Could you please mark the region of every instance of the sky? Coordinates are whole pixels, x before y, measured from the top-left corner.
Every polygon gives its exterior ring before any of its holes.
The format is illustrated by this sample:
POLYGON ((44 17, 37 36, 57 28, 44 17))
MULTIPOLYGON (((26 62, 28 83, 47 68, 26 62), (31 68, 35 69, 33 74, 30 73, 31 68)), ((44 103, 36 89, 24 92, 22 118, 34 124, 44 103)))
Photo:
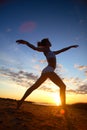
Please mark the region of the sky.
MULTIPOLYGON (((44 38, 48 38, 52 44, 51 50, 59 50, 65 47, 76 44, 80 46, 77 48, 73 48, 61 54, 57 55, 57 66, 55 71, 61 78, 67 87, 66 94, 66 102, 70 104, 78 102, 87 102, 87 57, 86 59, 87 53, 87 1, 85 0, 41 0, 0 0, 0 97, 6 98, 10 98, 19 100, 23 95, 28 88, 32 86, 39 77, 43 69, 47 64, 46 60, 42 52, 37 52, 29 48, 25 45, 18 45, 15 40, 22 39, 28 41, 37 47, 37 42, 44 38)), ((59 104, 60 101, 59 96, 59 87, 58 87, 48 79, 42 85, 29 96, 26 100, 37 102, 53 104, 59 104)))

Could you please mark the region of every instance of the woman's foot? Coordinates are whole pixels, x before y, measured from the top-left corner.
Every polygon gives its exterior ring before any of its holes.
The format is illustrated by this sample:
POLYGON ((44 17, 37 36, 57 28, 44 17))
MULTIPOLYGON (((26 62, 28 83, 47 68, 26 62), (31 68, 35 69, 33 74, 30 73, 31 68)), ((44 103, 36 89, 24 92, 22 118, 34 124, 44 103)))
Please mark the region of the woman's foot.
POLYGON ((17 101, 17 111, 19 109, 22 104, 22 102, 21 101, 17 101))

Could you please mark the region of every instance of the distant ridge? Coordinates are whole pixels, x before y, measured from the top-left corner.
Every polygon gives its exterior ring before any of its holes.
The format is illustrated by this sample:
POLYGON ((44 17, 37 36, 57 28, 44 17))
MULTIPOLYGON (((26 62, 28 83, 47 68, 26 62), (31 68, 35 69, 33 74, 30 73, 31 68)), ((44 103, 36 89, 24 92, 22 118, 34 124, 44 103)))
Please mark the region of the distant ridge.
MULTIPOLYGON (((79 102, 81 103, 68 104, 66 106, 80 109, 84 109, 87 110, 87 103, 85 103, 79 102)), ((1 98, 0 96, 0 100, 15 101, 18 101, 16 99, 6 98, 1 98)), ((23 101, 26 103, 38 105, 40 105, 40 103, 36 103, 31 101, 23 101)), ((42 106, 45 105, 47 106, 49 104, 41 104, 42 106)))
POLYGON ((79 102, 81 103, 76 103, 69 105, 75 108, 82 109, 83 109, 87 110, 87 103, 85 103, 79 102))

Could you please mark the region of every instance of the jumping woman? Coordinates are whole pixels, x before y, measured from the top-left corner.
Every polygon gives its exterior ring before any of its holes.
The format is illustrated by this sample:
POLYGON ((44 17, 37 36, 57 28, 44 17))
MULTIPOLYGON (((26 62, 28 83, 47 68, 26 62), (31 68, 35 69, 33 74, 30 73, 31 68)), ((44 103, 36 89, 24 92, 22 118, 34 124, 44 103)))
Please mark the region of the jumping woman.
POLYGON ((59 76, 54 72, 54 71, 56 67, 56 55, 61 53, 62 52, 69 50, 69 49, 78 47, 78 45, 74 45, 61 49, 62 50, 52 51, 50 50, 51 44, 49 40, 50 39, 44 38, 46 39, 43 39, 39 42, 37 43, 37 47, 28 42, 24 40, 19 40, 15 41, 19 44, 22 44, 26 45, 32 49, 39 52, 43 52, 43 53, 45 56, 48 64, 42 71, 41 75, 37 81, 29 88, 27 90, 21 99, 21 100, 18 101, 17 105, 17 109, 19 109, 19 108, 22 104, 25 99, 36 89, 48 78, 58 86, 59 86, 60 90, 60 94, 61 104, 63 108, 65 108, 66 102, 66 96, 65 94, 66 90, 66 86, 59 76))

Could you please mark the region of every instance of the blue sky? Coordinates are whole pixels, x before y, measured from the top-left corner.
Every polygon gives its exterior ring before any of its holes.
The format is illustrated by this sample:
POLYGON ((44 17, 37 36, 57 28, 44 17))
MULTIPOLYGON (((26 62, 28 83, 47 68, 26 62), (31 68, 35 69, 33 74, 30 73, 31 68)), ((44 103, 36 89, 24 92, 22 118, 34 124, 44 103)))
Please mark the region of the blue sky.
MULTIPOLYGON (((38 0, 3 0, 4 1, 0 1, 0 26, 1 24, 0 31, 0 41, 1 39, 0 46, 0 75, 1 79, 0 84, 1 97, 9 97, 16 98, 15 92, 16 94, 17 89, 19 89, 19 98, 20 98, 25 91, 24 89, 22 92, 21 88, 26 89, 29 85, 33 84, 40 75, 42 69, 47 65, 45 59, 45 58, 42 53, 35 52, 29 48, 23 45, 17 45, 15 41, 18 39, 22 39, 26 40, 35 45, 37 45, 36 43, 40 40, 46 37, 47 39, 48 37, 52 44, 52 50, 58 50, 64 47, 66 47, 74 44, 78 44, 80 48, 72 49, 57 56, 57 67, 56 71, 61 77, 67 86, 67 93, 69 94, 73 93, 73 95, 79 92, 79 96, 83 96, 87 98, 86 93, 87 95, 87 57, 86 59, 87 51, 87 2, 84 0, 70 0, 72 1, 66 0, 67 1, 61 0, 46 0, 42 1, 38 0), (12 82, 14 89, 14 91, 10 84, 12 82), (14 97, 10 96, 13 92, 14 97)), ((43 88, 37 91, 42 91, 42 93, 50 92, 51 94, 50 90, 54 90, 54 89, 47 87, 49 86, 49 82, 46 82, 48 83, 41 87, 43 88)), ((31 97, 31 101, 32 99, 34 95, 32 95, 31 97)), ((55 91, 56 91, 56 87, 55 86, 55 91)), ((38 93, 40 92, 35 92, 38 93)))

